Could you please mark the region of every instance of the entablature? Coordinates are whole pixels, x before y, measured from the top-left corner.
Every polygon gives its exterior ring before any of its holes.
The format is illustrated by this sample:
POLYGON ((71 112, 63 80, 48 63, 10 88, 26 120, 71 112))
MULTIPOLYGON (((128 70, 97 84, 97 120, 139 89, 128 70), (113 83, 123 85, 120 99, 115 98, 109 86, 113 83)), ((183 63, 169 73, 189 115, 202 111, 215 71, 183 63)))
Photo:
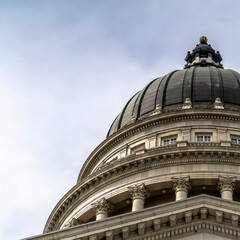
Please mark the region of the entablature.
MULTIPOLYGON (((147 133, 149 130, 149 138, 151 138, 151 134, 157 133, 159 135, 163 134, 158 132, 158 127, 160 127, 170 134, 175 129, 177 132, 180 128, 181 123, 185 123, 186 129, 190 122, 194 125, 194 123, 198 122, 194 127, 197 129, 196 125, 201 133, 201 128, 210 128, 205 130, 210 131, 214 128, 212 141, 223 141, 220 139, 225 138, 227 142, 231 140, 229 131, 232 131, 234 135, 239 135, 240 129, 239 127, 240 117, 239 111, 235 111, 214 109, 188 109, 184 110, 164 113, 148 117, 128 125, 115 133, 102 142, 93 152, 86 161, 79 175, 78 181, 87 176, 94 171, 95 167, 100 164, 101 161, 108 161, 110 158, 115 159, 117 155, 119 160, 120 153, 119 150, 122 146, 129 146, 132 142, 141 141, 141 138, 145 138, 148 137, 147 133), (151 132, 153 127, 155 133, 151 132)), ((188 136, 187 131, 181 135, 177 134, 180 139, 188 136)), ((159 138, 158 142, 150 144, 150 146, 159 146, 159 138)), ((194 142, 193 137, 191 134, 189 142, 194 142)), ((126 149, 126 156, 129 152, 126 149)), ((149 144, 145 143, 147 148, 149 144)))
POLYGON ((226 237, 232 239, 240 239, 239 221, 240 217, 240 203, 226 200, 202 194, 198 196, 153 207, 139 211, 120 215, 102 220, 76 226, 26 239, 24 240, 48 240, 53 239, 57 240, 72 239, 88 240, 93 239, 140 239, 162 239, 176 239, 199 233, 207 232, 213 234, 211 235, 226 237))
MULTIPOLYGON (((99 189, 104 189, 109 184, 120 180, 137 173, 145 172, 149 169, 153 170, 155 169, 178 166, 192 166, 195 164, 213 164, 217 165, 240 166, 240 147, 222 147, 220 143, 195 143, 185 147, 177 148, 176 145, 171 147, 171 145, 150 150, 141 155, 129 156, 121 161, 117 161, 104 167, 98 171, 89 176, 79 183, 62 198, 52 213, 46 225, 45 232, 60 228, 65 218, 83 201, 93 194, 99 189)), ((208 177, 208 169, 203 169, 203 176, 208 177)), ((210 171, 209 173, 209 177, 217 178, 219 171, 216 176, 210 171)), ((176 169, 174 174, 177 175, 176 169)))

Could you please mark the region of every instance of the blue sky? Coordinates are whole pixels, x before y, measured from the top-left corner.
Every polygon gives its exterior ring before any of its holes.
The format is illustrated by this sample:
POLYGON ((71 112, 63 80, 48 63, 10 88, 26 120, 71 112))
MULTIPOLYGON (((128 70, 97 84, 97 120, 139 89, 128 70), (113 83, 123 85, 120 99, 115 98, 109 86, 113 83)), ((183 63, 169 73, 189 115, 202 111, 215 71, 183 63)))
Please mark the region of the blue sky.
POLYGON ((112 122, 129 98, 153 79, 176 69, 182 69, 187 51, 193 49, 202 35, 206 35, 213 47, 222 54, 224 67, 239 70, 240 35, 239 30, 240 16, 239 12, 240 2, 227 0, 205 0, 200 1, 156 0, 109 0, 95 1, 76 0, 26 1, 0 0, 0 9, 0 144, 1 148, 0 155, 1 166, 0 171, 1 208, 0 221, 0 239, 18 239, 40 234, 50 213, 59 200, 76 182, 78 174, 83 163, 92 150, 104 139, 112 122))

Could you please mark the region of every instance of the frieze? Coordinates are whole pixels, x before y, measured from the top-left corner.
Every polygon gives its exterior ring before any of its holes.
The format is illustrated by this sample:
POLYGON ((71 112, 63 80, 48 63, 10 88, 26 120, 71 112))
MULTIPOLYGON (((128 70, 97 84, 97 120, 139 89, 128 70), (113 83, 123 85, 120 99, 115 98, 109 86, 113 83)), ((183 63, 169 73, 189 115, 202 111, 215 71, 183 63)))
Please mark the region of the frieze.
MULTIPOLYGON (((130 156, 123 161, 121 161, 122 165, 118 166, 114 165, 110 165, 102 168, 100 172, 95 173, 84 180, 80 186, 76 185, 72 190, 71 196, 69 196, 71 189, 65 196, 65 200, 57 205, 53 211, 55 214, 50 216, 51 217, 47 223, 45 231, 47 232, 51 231, 55 229, 57 223, 60 217, 64 214, 68 213, 69 209, 79 204, 79 200, 82 201, 88 197, 92 192, 106 185, 111 181, 123 178, 130 174, 144 170, 150 166, 154 169, 154 168, 169 165, 183 164, 204 163, 225 163, 237 165, 240 165, 240 162, 237 158, 239 157, 239 153, 221 151, 223 157, 228 153, 232 157, 231 159, 219 158, 219 151, 208 151, 205 149, 204 158, 202 155, 202 151, 197 151, 199 156, 196 156, 194 151, 192 152, 186 152, 184 153, 180 152, 181 158, 178 158, 179 154, 180 153, 174 152, 175 159, 170 154, 154 155, 150 156, 146 153, 145 158, 141 158, 145 156, 139 156, 140 159, 136 159, 136 157, 130 156), (60 207, 62 211, 58 211, 60 207), (73 193, 75 197, 72 198, 73 193), (208 158, 209 155, 212 158, 208 158), (150 161, 151 165, 148 165, 150 161), (66 195, 68 197, 66 200, 66 195)), ((154 152, 152 149, 150 152, 154 152)), ((231 148, 228 147, 226 150, 231 148)))
POLYGON ((115 134, 114 134, 107 139, 102 143, 101 143, 97 149, 95 149, 86 162, 89 162, 91 158, 91 163, 89 163, 88 168, 90 170, 85 171, 83 176, 80 175, 78 181, 83 177, 86 176, 99 159, 110 149, 117 144, 128 137, 144 129, 152 127, 158 125, 165 124, 171 122, 186 120, 213 119, 217 119, 233 121, 240 121, 240 117, 239 116, 223 115, 222 111, 220 116, 218 113, 209 113, 196 114, 192 113, 191 115, 186 115, 172 116, 166 116, 161 119, 157 119, 160 117, 153 116, 150 118, 154 118, 154 122, 149 122, 149 119, 138 120, 134 125, 135 125, 134 129, 130 128, 127 132, 125 130, 129 128, 127 127, 126 127, 120 130, 116 133, 116 137, 115 134))

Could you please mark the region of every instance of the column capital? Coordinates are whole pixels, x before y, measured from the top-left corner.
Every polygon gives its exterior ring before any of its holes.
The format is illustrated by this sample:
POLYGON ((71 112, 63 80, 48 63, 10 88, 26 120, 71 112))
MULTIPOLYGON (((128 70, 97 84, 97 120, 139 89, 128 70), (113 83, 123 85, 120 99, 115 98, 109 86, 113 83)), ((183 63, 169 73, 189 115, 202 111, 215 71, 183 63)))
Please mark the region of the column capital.
POLYGON ((190 183, 190 177, 188 176, 186 177, 181 177, 177 178, 173 177, 172 176, 173 188, 175 191, 176 192, 180 191, 184 191, 188 193, 188 192, 191 188, 190 183))
POLYGON ((222 193, 224 191, 229 191, 233 192, 235 190, 236 186, 236 181, 237 177, 228 177, 220 176, 219 174, 218 183, 218 190, 222 193))
POLYGON ((107 214, 113 209, 113 205, 103 197, 103 198, 96 202, 92 204, 92 208, 95 210, 96 214, 104 213, 108 213, 107 214))
POLYGON ((82 224, 82 221, 79 220, 75 218, 72 218, 70 222, 69 222, 67 226, 70 227, 76 226, 82 224))
POLYGON ((134 187, 128 187, 129 193, 130 191, 130 195, 132 199, 132 200, 139 199, 140 199, 144 200, 150 196, 150 194, 146 187, 144 183, 141 183, 143 184, 132 186, 134 187))

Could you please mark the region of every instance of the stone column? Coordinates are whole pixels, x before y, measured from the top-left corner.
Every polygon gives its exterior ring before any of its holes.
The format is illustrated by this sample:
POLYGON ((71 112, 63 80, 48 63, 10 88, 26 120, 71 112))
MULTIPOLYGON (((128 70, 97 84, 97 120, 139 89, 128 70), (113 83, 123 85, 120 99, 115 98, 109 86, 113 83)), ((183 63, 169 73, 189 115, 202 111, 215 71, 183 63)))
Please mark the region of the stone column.
POLYGON ((176 197, 176 201, 179 200, 181 200, 187 198, 188 193, 191 188, 190 183, 190 177, 188 176, 186 177, 172 178, 173 184, 173 188, 175 191, 176 197))
POLYGON ((150 194, 147 189, 144 183, 143 183, 139 185, 135 185, 134 187, 130 187, 128 188, 132 199, 132 211, 136 211, 139 210, 144 209, 144 203, 146 198, 150 196, 150 194))
POLYGON ((104 198, 103 198, 96 202, 97 203, 92 204, 92 208, 95 210, 96 214, 96 220, 99 220, 107 218, 109 213, 112 209, 112 207, 111 203, 104 198))
POLYGON ((229 200, 233 200, 233 191, 235 190, 236 184, 236 177, 227 177, 219 176, 218 183, 218 190, 219 190, 221 194, 221 198, 229 200))

